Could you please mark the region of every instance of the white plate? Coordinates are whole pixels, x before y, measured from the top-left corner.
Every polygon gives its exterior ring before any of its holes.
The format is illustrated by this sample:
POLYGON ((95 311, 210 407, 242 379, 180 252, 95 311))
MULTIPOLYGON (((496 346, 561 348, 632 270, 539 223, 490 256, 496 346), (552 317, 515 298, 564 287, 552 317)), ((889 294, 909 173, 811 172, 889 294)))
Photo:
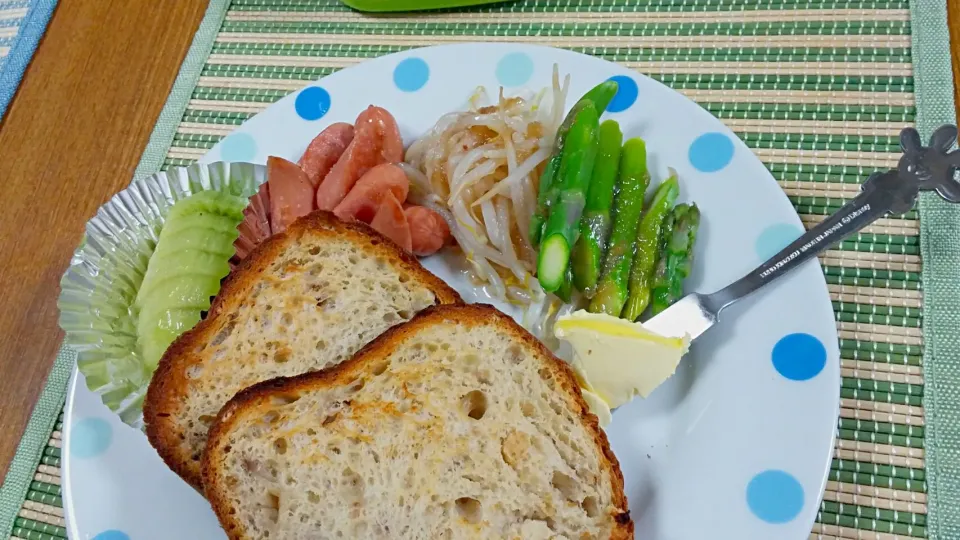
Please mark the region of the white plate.
MULTIPOLYGON (((723 538, 800 539, 809 537, 829 469, 839 403, 839 354, 831 304, 820 267, 812 262, 764 292, 726 311, 722 322, 696 342, 675 376, 647 400, 637 400, 617 410, 607 432, 621 465, 637 537, 649 540, 723 538)), ((247 122, 210 151, 202 161, 251 161, 263 164, 269 154, 297 160, 309 142, 327 123, 352 120, 370 103, 385 107, 396 116, 407 144, 430 127, 440 115, 463 107, 478 85, 515 90, 548 86, 554 62, 572 76, 571 96, 578 96, 605 78, 619 76, 623 87, 606 115, 619 121, 626 137, 641 136, 646 140, 654 180, 665 178, 668 166, 680 172, 682 200, 697 201, 703 216, 694 269, 687 289, 710 292, 741 276, 800 233, 803 227, 791 204, 764 166, 728 128, 694 103, 657 82, 612 63, 563 50, 511 44, 465 44, 413 50, 373 60, 326 77, 281 100, 247 122)), ((75 375, 68 397, 64 454, 64 492, 70 538, 104 540, 190 538, 224 538, 213 514, 203 499, 165 467, 141 433, 121 423, 75 375)), ((440 256, 424 263, 472 301, 477 294, 440 256)))

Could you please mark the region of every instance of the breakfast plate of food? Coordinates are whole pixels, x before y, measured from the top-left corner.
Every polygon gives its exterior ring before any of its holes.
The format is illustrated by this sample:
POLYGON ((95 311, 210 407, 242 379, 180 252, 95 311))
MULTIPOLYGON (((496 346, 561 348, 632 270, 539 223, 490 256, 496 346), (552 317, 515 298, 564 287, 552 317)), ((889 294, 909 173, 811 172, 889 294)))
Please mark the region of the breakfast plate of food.
POLYGON ((807 538, 829 473, 839 402, 839 354, 830 298, 819 266, 811 260, 734 307, 709 332, 675 323, 686 293, 718 291, 765 262, 804 233, 800 220, 775 179, 732 131, 694 103, 656 81, 609 62, 564 50, 515 44, 464 44, 417 49, 378 58, 310 83, 244 123, 196 164, 137 179, 97 212, 62 281, 61 324, 78 357, 65 412, 63 499, 70 538, 671 538, 807 538))

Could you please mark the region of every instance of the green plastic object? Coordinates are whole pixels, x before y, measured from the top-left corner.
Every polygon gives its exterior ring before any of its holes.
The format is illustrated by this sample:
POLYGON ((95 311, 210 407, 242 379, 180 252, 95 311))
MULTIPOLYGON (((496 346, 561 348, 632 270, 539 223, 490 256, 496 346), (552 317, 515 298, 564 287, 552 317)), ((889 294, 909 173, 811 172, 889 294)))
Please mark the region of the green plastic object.
POLYGON ((376 13, 420 11, 455 8, 500 3, 507 3, 500 0, 343 0, 344 4, 358 11, 376 13))

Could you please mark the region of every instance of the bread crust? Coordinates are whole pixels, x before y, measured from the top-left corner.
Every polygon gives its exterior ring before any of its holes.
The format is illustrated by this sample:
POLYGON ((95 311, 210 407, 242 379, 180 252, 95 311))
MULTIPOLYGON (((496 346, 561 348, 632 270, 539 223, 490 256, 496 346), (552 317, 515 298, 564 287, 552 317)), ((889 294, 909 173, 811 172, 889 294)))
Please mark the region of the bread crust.
POLYGON ((422 267, 417 259, 363 223, 345 223, 329 212, 316 211, 291 223, 286 231, 272 236, 259 245, 227 278, 213 301, 206 317, 190 330, 179 336, 163 355, 148 387, 143 409, 147 437, 167 466, 197 490, 203 492, 199 461, 183 452, 182 434, 174 416, 169 412, 179 410, 180 398, 190 391, 184 368, 186 363, 194 361, 194 351, 198 345, 211 341, 220 325, 218 320, 239 305, 258 281, 263 272, 292 243, 296 243, 304 234, 327 235, 341 239, 346 237, 402 269, 434 293, 438 305, 462 302, 458 293, 437 277, 422 267))
POLYGON ((508 316, 491 306, 483 304, 434 305, 422 311, 409 321, 391 328, 362 348, 350 359, 329 368, 292 377, 283 377, 261 382, 240 392, 221 409, 210 430, 202 462, 202 472, 206 495, 228 536, 233 540, 246 540, 242 526, 231 512, 224 487, 215 480, 223 463, 221 453, 230 432, 241 414, 271 407, 270 398, 280 393, 287 395, 324 387, 350 384, 359 374, 380 364, 379 360, 390 353, 406 340, 430 325, 449 321, 466 326, 485 324, 497 325, 534 350, 569 398, 582 423, 590 433, 597 451, 601 454, 600 465, 610 473, 613 505, 619 511, 610 517, 614 523, 610 540, 625 540, 634 538, 634 524, 630 516, 624 489, 624 482, 619 463, 599 422, 584 400, 575 376, 568 364, 555 356, 547 347, 508 316))

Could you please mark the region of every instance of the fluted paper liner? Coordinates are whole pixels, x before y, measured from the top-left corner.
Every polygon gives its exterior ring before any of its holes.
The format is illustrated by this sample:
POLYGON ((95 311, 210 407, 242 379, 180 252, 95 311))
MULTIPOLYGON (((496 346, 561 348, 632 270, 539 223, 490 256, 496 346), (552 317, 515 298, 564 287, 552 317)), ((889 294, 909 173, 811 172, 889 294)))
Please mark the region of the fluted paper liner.
POLYGON ((135 180, 101 207, 94 218, 87 223, 84 237, 61 281, 61 293, 58 300, 61 328, 66 332, 65 343, 77 352, 77 367, 84 376, 88 388, 99 395, 106 406, 118 414, 124 423, 139 428, 143 428, 142 403, 154 369, 141 359, 137 343, 137 318, 134 301, 165 219, 173 205, 178 201, 200 191, 216 190, 246 197, 254 195, 266 178, 266 167, 257 164, 217 162, 173 169, 135 180))

